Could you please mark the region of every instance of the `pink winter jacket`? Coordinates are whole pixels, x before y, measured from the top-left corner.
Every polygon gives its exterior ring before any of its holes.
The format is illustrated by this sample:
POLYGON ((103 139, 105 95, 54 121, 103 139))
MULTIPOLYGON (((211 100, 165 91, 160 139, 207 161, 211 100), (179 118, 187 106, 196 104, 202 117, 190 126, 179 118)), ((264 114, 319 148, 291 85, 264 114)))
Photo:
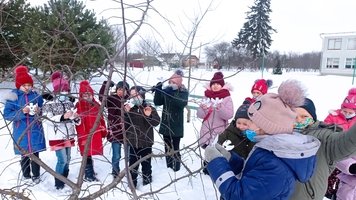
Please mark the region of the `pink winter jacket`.
POLYGON ((352 125, 356 123, 356 117, 350 120, 347 120, 343 114, 342 114, 340 109, 336 110, 333 110, 329 111, 329 115, 325 118, 324 122, 328 124, 336 124, 343 128, 344 132, 345 131, 351 128, 352 125))
POLYGON ((356 176, 355 174, 351 174, 349 170, 352 164, 356 165, 356 156, 353 156, 349 158, 342 161, 338 162, 336 166, 342 173, 339 174, 338 177, 340 180, 339 188, 337 192, 337 199, 340 200, 355 200, 356 198, 356 176))
MULTIPOLYGON (((356 198, 356 176, 351 174, 350 175, 349 168, 352 164, 356 164, 356 155, 355 157, 351 157, 342 161, 338 162, 336 166, 342 173, 339 174, 338 177, 340 181, 339 187, 337 193, 337 200, 355 200, 356 198)), ((336 110, 333 110, 329 111, 329 114, 324 121, 325 123, 330 124, 336 124, 343 128, 344 132, 352 127, 352 125, 356 123, 356 117, 352 118, 351 120, 347 120, 343 114, 342 114, 340 109, 336 110)))
POLYGON ((211 108, 212 112, 208 115, 209 109, 205 110, 203 108, 199 107, 197 111, 197 117, 201 119, 207 118, 206 119, 207 120, 203 120, 202 125, 200 131, 199 145, 201 146, 210 144, 214 141, 215 137, 222 133, 228 126, 229 125, 229 121, 233 116, 234 112, 233 103, 231 96, 226 96, 228 97, 223 98, 221 103, 216 108, 212 107, 211 108), (208 117, 206 118, 207 115, 208 117))

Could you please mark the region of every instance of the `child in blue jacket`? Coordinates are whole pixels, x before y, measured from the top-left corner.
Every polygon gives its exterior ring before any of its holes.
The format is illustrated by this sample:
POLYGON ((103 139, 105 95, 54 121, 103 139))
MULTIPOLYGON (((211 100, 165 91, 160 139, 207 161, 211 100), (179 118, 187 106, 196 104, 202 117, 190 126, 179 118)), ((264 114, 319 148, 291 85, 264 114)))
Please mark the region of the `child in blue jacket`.
POLYGON ((248 115, 252 122, 246 134, 247 138, 256 143, 246 160, 234 153, 230 153, 219 144, 208 146, 205 151, 205 157, 208 162, 207 168, 210 176, 219 189, 224 200, 243 199, 250 199, 269 200, 276 199, 280 200, 285 199, 289 199, 294 189, 296 182, 305 182, 309 180, 314 171, 316 160, 316 154, 321 142, 314 137, 293 132, 293 125, 296 118, 296 114, 293 108, 303 104, 304 98, 304 92, 297 81, 287 81, 282 83, 278 90, 278 94, 268 93, 262 96, 248 108, 248 115))
POLYGON ((39 157, 39 152, 46 150, 46 144, 42 124, 39 117, 43 103, 42 96, 33 90, 33 78, 28 74, 28 70, 26 66, 18 66, 15 70, 15 81, 16 89, 14 89, 5 97, 6 101, 4 111, 4 119, 12 122, 13 130, 12 134, 14 145, 14 151, 16 155, 21 155, 21 159, 20 163, 23 176, 26 179, 32 179, 35 183, 39 183, 40 179, 40 165, 30 159, 29 155, 32 154, 37 157, 39 157), (32 170, 32 176, 30 175, 32 170))

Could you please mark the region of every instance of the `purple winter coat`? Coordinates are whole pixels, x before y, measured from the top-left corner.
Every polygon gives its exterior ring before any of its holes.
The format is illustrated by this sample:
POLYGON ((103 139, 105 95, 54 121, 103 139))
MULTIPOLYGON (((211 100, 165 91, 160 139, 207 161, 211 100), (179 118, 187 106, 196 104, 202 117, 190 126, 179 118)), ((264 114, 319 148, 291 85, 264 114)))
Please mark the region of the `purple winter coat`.
POLYGON ((355 200, 356 198, 356 175, 351 173, 349 169, 350 169, 351 165, 356 165, 356 156, 353 156, 349 158, 338 162, 336 166, 342 173, 339 174, 338 177, 340 180, 339 188, 337 192, 337 200, 355 200))
POLYGON ((212 111, 208 116, 208 110, 209 109, 205 110, 201 107, 198 108, 197 113, 197 117, 203 120, 202 125, 200 131, 199 146, 208 145, 213 142, 215 138, 219 135, 224 132, 224 131, 229 125, 229 120, 233 117, 234 113, 233 102, 231 96, 226 96, 228 97, 223 98, 221 102, 215 109, 212 105, 211 107, 212 111), (204 118, 205 118, 207 119, 205 121, 204 118))

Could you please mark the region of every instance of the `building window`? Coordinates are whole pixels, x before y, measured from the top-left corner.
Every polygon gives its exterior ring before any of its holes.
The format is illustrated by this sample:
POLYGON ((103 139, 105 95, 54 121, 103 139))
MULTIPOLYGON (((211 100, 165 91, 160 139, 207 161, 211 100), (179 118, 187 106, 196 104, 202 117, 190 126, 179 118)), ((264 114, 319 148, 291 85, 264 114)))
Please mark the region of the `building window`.
POLYGON ((345 68, 350 69, 352 68, 353 70, 355 68, 355 64, 356 58, 346 58, 345 68))
POLYGON ((339 50, 341 49, 342 39, 340 38, 336 38, 332 39, 329 39, 328 42, 328 50, 339 50))
POLYGON ((327 58, 327 61, 326 68, 339 68, 339 60, 341 59, 337 58, 327 58))
POLYGON ((350 38, 348 39, 347 48, 349 50, 356 50, 356 38, 350 38))

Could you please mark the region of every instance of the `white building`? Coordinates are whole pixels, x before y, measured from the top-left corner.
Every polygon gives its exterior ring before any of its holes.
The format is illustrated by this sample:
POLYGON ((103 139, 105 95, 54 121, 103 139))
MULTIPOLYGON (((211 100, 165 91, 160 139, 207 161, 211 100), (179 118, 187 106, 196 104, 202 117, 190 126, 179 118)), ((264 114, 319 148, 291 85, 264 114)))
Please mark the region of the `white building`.
POLYGON ((346 33, 339 33, 321 34, 322 40, 322 51, 320 73, 323 75, 329 74, 338 75, 348 75, 352 76, 354 72, 356 59, 356 32, 350 32, 346 33))

